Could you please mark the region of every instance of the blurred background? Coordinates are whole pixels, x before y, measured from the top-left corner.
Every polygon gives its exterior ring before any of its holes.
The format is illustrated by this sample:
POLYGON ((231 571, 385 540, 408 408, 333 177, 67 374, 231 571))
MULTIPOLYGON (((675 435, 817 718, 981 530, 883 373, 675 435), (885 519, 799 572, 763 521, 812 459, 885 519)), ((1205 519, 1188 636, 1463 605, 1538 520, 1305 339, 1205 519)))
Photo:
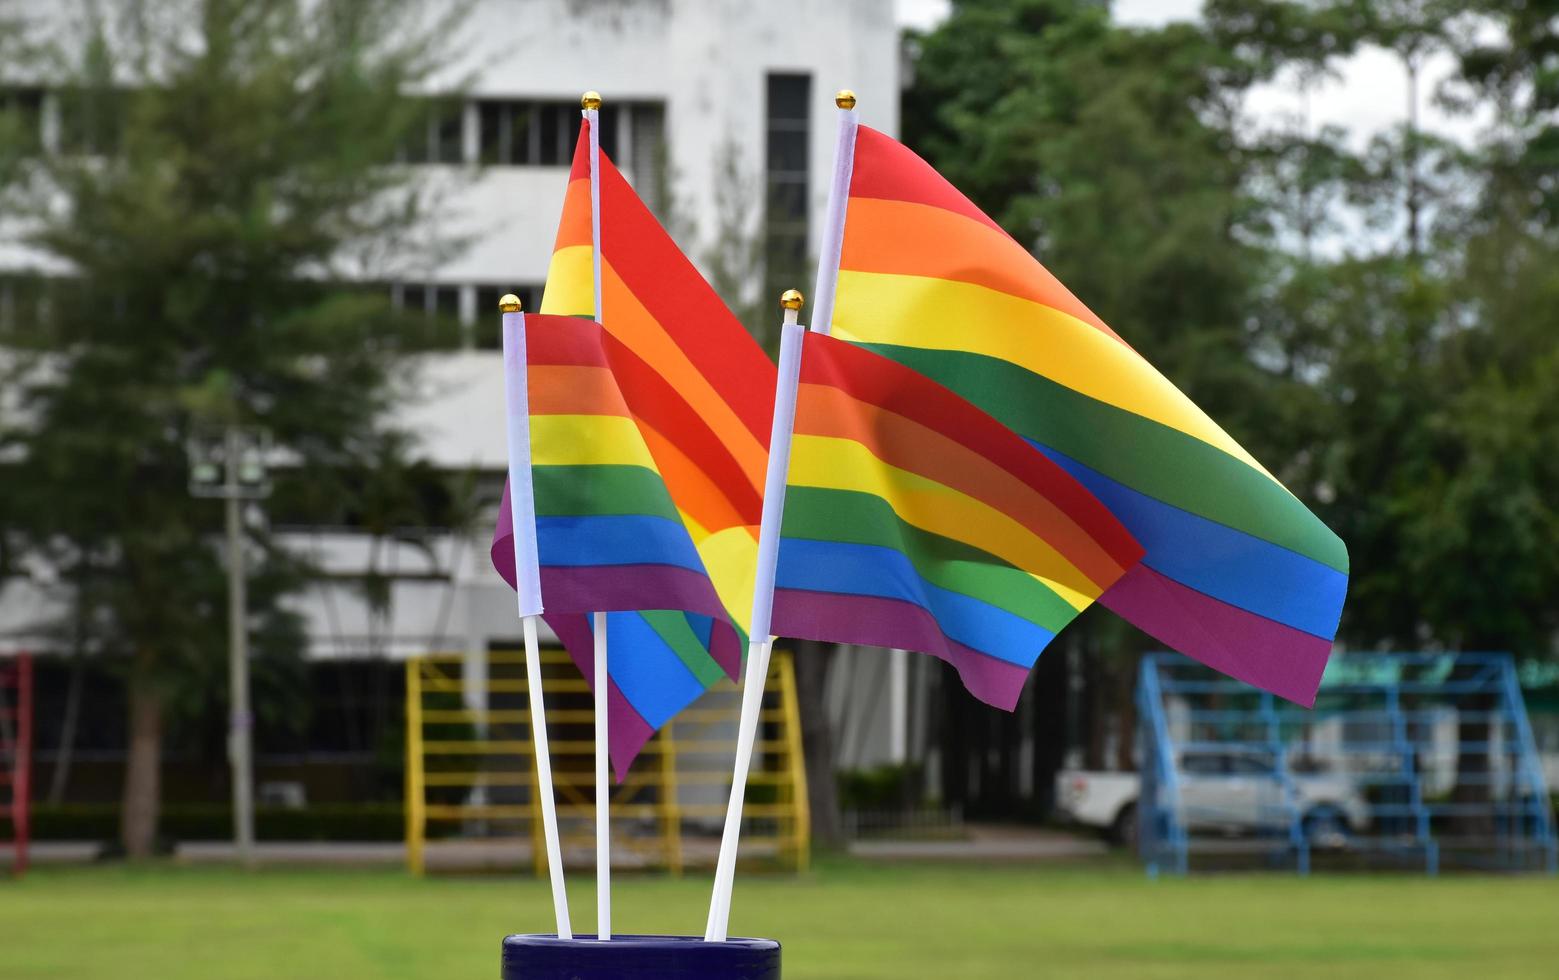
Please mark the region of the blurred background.
MULTIPOLYGON (((201 914, 231 888, 258 888, 280 909, 323 868, 374 866, 403 914, 433 897, 391 871, 528 871, 539 861, 512 597, 486 554, 505 467, 497 297, 511 291, 538 309, 586 88, 603 93, 601 145, 762 344, 775 346, 779 291, 810 288, 834 150, 833 91, 853 88, 863 122, 904 140, 965 192, 1316 511, 1348 544, 1354 569, 1336 657, 1314 713, 1200 672, 1098 608, 1053 643, 1011 715, 980 705, 939 661, 903 652, 790 643, 774 679, 743 857, 772 872, 736 910, 738 928, 804 941, 829 929, 802 909, 969 888, 1028 922, 1021 894, 1071 895, 1047 942, 1060 972, 1207 971, 1219 939, 1068 942, 1089 903, 1145 901, 1164 929, 1206 929, 1159 906, 1143 872, 1282 871, 1186 893, 1235 919, 1310 901, 1332 929, 1372 929, 1341 943, 1339 969, 1384 957, 1423 976, 1463 955, 1522 976, 1559 956, 1545 928, 1512 936, 1456 918, 1465 900, 1511 928, 1555 904, 1553 799, 1559 764, 1559 2, 1486 0, 791 0, 430 0, 0 0, 0 805, 0 842, 27 835, 36 874, 16 892, 40 938, 0 952, 6 976, 57 976, 71 968, 67 910, 116 906, 126 881, 201 914), (251 687, 236 728, 252 738, 255 847, 236 847, 230 729, 234 650, 251 687), (1368 924, 1334 898, 1306 899, 1290 876, 1386 874, 1357 900, 1401 911, 1368 924), (253 879, 177 869, 238 859, 269 869, 253 879), (1425 881, 1439 871, 1539 872, 1517 879, 1425 881)), ((653 743, 614 802, 624 865, 680 875, 626 884, 621 901, 674 931, 693 931, 727 784, 735 701, 717 689, 653 743)), ((548 665, 568 851, 590 866, 589 698, 557 650, 548 665)), ((802 976, 869 976, 901 923, 865 916, 862 935, 801 950, 802 976)), ((1010 965, 1041 947, 986 945, 982 954, 927 939, 926 960, 964 975, 1030 975, 1010 965)), ((1235 965, 1270 976, 1332 954, 1243 935, 1235 965)), ((499 917, 494 930, 544 927, 545 892, 519 882, 532 922, 499 917)), ((400 954, 371 958, 364 975, 425 975, 400 954)), ((447 907, 488 908, 497 892, 477 890, 447 907)), ((140 975, 183 975, 151 951, 140 975)), ((384 940, 340 932, 355 950, 384 940)))

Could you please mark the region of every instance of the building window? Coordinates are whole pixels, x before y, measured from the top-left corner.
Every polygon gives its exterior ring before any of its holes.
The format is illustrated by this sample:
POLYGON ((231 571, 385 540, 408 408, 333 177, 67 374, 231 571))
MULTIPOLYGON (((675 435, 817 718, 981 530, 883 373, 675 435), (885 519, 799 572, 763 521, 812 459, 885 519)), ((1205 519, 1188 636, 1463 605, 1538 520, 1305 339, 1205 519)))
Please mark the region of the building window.
POLYGON ((513 293, 520 298, 523 310, 530 313, 538 312, 543 288, 539 285, 527 286, 511 286, 477 285, 475 289, 475 314, 471 333, 476 348, 492 350, 501 349, 500 323, 498 305, 500 298, 507 293, 513 293))
POLYGON ((397 162, 413 164, 459 164, 465 161, 463 136, 464 126, 464 107, 459 101, 443 100, 427 100, 428 104, 424 117, 412 127, 397 156, 397 162))
POLYGON ((625 131, 620 133, 619 144, 626 147, 626 165, 630 172, 636 191, 649 208, 658 215, 667 202, 663 200, 669 176, 664 106, 657 103, 642 103, 630 105, 624 121, 625 131))
POLYGON ((20 155, 29 156, 38 154, 42 150, 43 116, 43 92, 39 89, 10 89, 0 91, 0 143, 10 143, 20 155))
POLYGON ((505 101, 480 101, 478 105, 479 131, 479 158, 481 163, 488 165, 525 165, 533 163, 533 150, 537 145, 539 120, 531 104, 505 101))
POLYGON ((433 347, 459 347, 495 350, 501 347, 498 303, 503 294, 512 292, 519 296, 524 310, 533 313, 538 311, 543 290, 541 285, 516 286, 481 284, 470 285, 405 282, 388 286, 392 308, 407 313, 418 313, 426 316, 437 333, 433 335, 433 347))
POLYGON ((456 318, 460 316, 460 287, 455 285, 412 283, 402 283, 392 289, 392 303, 395 308, 410 312, 421 311, 428 314, 456 318))
POLYGON ((771 73, 767 79, 766 118, 764 244, 765 250, 765 295, 772 295, 798 285, 807 271, 811 79, 807 74, 771 73))
MULTIPOLYGON (((582 123, 579 105, 574 101, 484 99, 476 101, 479 130, 479 159, 483 164, 511 166, 570 166, 582 123)), ((647 172, 662 152, 660 146, 664 139, 664 108, 660 103, 624 102, 604 105, 600 111, 600 144, 603 152, 637 176, 647 172), (627 158, 619 159, 619 150, 625 150, 627 158)))

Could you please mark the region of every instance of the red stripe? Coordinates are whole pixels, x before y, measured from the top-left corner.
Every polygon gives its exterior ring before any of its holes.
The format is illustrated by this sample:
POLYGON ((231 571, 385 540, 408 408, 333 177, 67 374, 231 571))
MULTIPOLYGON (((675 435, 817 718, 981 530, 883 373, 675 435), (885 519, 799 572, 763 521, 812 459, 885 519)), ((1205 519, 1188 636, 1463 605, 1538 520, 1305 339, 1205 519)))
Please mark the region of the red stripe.
POLYGON ((962 215, 1006 234, 1002 229, 923 159, 893 138, 864 125, 858 127, 850 193, 851 197, 889 199, 929 205, 962 215))
POLYGON ((1142 558, 1145 550, 1104 505, 1068 473, 992 417, 947 388, 909 368, 866 349, 823 334, 807 334, 801 371, 801 382, 835 387, 854 398, 911 420, 973 450, 1009 472, 1051 501, 1107 552, 1120 568, 1127 568, 1142 558))
POLYGON ((524 319, 526 335, 527 360, 530 365, 558 365, 608 367, 608 361, 601 344, 601 330, 595 322, 576 317, 534 314, 526 314, 524 319))
MULTIPOLYGON (((746 523, 757 524, 761 517, 761 494, 752 485, 729 449, 693 406, 659 373, 618 339, 591 324, 598 331, 607 357, 631 413, 670 441, 702 470, 746 523)), ((771 376, 769 391, 774 390, 771 376)))
POLYGON ((589 125, 586 119, 581 127, 574 152, 569 175, 569 181, 589 179, 589 125))
POLYGON ((774 364, 676 245, 603 152, 601 156, 602 246, 606 259, 636 297, 725 401, 761 446, 767 447, 772 419, 772 400, 776 374, 774 364))

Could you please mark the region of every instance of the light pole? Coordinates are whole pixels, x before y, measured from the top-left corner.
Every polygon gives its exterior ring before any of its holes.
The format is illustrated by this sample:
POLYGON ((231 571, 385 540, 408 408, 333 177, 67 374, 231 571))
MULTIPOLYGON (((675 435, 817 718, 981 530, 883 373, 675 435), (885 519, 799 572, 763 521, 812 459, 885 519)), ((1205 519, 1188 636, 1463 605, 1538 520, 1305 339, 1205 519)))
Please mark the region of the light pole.
POLYGON ((190 462, 189 490, 193 496, 224 500, 228 586, 230 716, 229 721, 228 753, 232 774, 234 839, 240 861, 247 866, 254 862, 254 836, 252 750, 252 717, 249 692, 246 579, 242 542, 241 501, 264 498, 271 492, 264 463, 270 436, 263 430, 230 425, 213 438, 192 439, 187 446, 190 462))

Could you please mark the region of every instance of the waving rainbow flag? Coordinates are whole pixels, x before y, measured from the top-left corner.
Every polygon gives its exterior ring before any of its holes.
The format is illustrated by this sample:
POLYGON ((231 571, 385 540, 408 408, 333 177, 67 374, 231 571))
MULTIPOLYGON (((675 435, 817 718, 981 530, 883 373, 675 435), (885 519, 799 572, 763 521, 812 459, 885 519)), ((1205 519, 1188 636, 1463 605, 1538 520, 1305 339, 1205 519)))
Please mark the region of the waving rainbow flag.
POLYGON ((1101 596, 1101 602, 1154 637, 1214 668, 1302 704, 1312 704, 1335 635, 1347 586, 1349 561, 1344 543, 1220 427, 1065 288, 1034 258, 917 155, 881 132, 851 125, 849 112, 838 178, 848 182, 841 242, 824 243, 825 269, 835 255, 838 274, 830 321, 824 301, 817 311, 822 326, 939 380, 1025 437, 1105 503, 1146 550, 1146 558, 1101 596))
MULTIPOLYGON (((575 320, 591 339, 530 356, 538 538, 547 619, 590 684, 595 685, 589 611, 608 611, 609 728, 613 768, 620 779, 651 734, 723 675, 739 675, 751 597, 775 374, 773 364, 670 238, 603 152, 598 158, 603 318, 595 319, 588 120, 576 148, 542 307, 549 336, 563 329, 550 322, 575 320)), ((506 505, 495 535, 494 561, 513 584, 511 550, 497 546, 509 519, 506 505)))
MULTIPOLYGON (((644 363, 590 320, 533 315, 525 317, 532 460, 540 580, 546 620, 588 679, 593 669, 590 613, 608 610, 608 633, 614 649, 608 698, 613 766, 619 779, 652 733, 716 681, 739 670, 742 640, 720 601, 666 487, 632 407, 663 395, 644 363)), ((507 484, 491 548, 493 565, 512 586, 516 580, 507 484)))
MULTIPOLYGON (((776 372, 773 363, 675 244, 603 151, 600 156, 600 188, 603 328, 646 366, 645 384, 659 384, 659 395, 633 405, 666 486, 717 591, 735 623, 744 627, 750 605, 776 372)), ((578 140, 542 306, 543 313, 594 318, 590 189, 587 127, 578 140)))
POLYGON ((773 632, 786 636, 918 650, 952 663, 972 694, 1000 708, 1013 709, 1032 664, 1056 633, 1141 558, 1143 550, 1104 506, 1066 472, 994 419, 943 386, 887 358, 821 334, 805 334, 775 581, 773 632))

